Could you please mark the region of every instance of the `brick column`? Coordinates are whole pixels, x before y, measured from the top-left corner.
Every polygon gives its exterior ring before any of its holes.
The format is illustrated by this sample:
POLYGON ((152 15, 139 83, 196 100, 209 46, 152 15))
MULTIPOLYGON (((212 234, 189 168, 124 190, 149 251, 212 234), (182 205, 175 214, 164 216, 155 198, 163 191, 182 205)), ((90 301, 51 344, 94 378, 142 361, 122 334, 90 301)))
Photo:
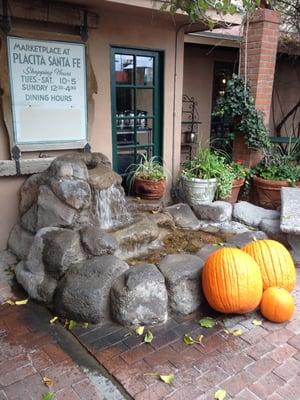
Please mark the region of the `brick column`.
POLYGON ((248 33, 246 33, 246 25, 245 25, 241 50, 241 60, 240 71, 242 75, 245 75, 245 66, 246 68, 246 75, 250 85, 251 91, 255 101, 255 106, 264 113, 264 120, 267 127, 269 125, 270 111, 271 107, 273 84, 276 60, 279 33, 280 15, 277 11, 261 8, 254 11, 250 18, 249 23, 248 33), (246 64, 244 58, 247 50, 246 64))

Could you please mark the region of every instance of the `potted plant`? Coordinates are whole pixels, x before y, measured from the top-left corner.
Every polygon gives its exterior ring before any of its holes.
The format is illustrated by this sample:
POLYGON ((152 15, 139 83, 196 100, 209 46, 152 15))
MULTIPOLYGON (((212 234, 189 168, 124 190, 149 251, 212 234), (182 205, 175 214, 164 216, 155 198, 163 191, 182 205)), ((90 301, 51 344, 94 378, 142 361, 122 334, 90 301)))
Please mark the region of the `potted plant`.
POLYGON ((263 207, 271 209, 278 209, 281 205, 281 197, 280 192, 282 187, 295 186, 300 186, 300 166, 291 154, 281 154, 278 150, 278 148, 273 147, 272 149, 256 167, 252 171, 252 182, 257 195, 258 204, 263 207))
POLYGON ((157 200, 163 197, 166 187, 166 174, 164 166, 161 163, 159 158, 155 156, 148 158, 146 154, 141 154, 141 158, 139 163, 135 164, 131 164, 128 168, 130 171, 128 177, 130 181, 130 187, 133 187, 134 193, 144 199, 151 200, 157 200))
POLYGON ((256 110, 253 99, 250 93, 249 85, 245 82, 243 78, 233 75, 232 79, 228 80, 224 95, 219 98, 216 108, 213 114, 226 120, 232 122, 232 131, 229 136, 233 142, 233 152, 232 157, 234 161, 241 160, 246 166, 251 167, 256 165, 263 157, 265 152, 270 148, 271 144, 267 131, 264 125, 262 114, 256 110))
POLYGON ((216 196, 219 198, 225 198, 230 194, 234 177, 233 173, 227 166, 225 157, 209 149, 200 148, 195 157, 190 160, 183 163, 181 173, 182 188, 186 201, 192 206, 200 204, 204 202, 212 202, 216 196))
POLYGON ((232 204, 233 204, 237 202, 240 191, 245 182, 246 177, 248 176, 249 170, 249 169, 245 167, 242 163, 232 161, 228 166, 233 175, 232 188, 230 194, 224 199, 232 204))

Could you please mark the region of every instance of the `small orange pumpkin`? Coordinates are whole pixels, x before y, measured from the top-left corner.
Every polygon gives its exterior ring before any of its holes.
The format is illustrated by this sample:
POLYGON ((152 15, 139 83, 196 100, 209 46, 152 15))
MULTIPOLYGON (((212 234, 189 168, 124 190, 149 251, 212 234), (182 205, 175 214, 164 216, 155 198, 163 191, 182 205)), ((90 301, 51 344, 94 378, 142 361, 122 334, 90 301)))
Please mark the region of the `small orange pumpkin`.
POLYGON ((270 287, 264 291, 260 307, 261 312, 264 317, 273 322, 281 323, 289 320, 293 314, 295 306, 294 299, 293 297, 286 289, 277 287, 270 287))
POLYGON ((286 248, 279 242, 272 240, 259 240, 251 242, 241 249, 252 256, 259 266, 260 266, 264 285, 264 289, 275 286, 284 288, 290 292, 294 289, 296 282, 296 272, 294 263, 290 254, 286 248))
POLYGON ((249 312, 257 308, 261 300, 263 287, 260 269, 256 262, 247 253, 235 248, 221 248, 210 255, 207 260, 203 268, 202 275, 202 284, 205 297, 212 308, 218 311, 226 313, 234 313, 241 314, 249 312))

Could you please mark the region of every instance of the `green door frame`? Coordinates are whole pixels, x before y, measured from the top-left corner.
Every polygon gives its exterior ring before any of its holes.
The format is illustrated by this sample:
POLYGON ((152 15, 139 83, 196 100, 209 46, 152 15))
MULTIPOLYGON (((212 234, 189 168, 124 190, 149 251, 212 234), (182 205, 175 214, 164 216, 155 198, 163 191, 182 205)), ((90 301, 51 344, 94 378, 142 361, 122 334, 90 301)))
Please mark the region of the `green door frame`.
MULTIPOLYGON (((111 64, 110 68, 111 78, 111 110, 112 132, 112 150, 113 168, 118 172, 118 163, 117 158, 118 152, 117 135, 116 112, 117 114, 116 103, 116 88, 119 87, 131 89, 153 89, 154 94, 153 101, 153 115, 146 117, 153 120, 153 155, 160 157, 162 156, 163 130, 163 52, 159 51, 134 48, 128 48, 113 46, 111 49, 111 64), (115 67, 115 54, 139 56, 153 57, 154 61, 153 82, 153 86, 135 85, 135 76, 133 84, 116 84, 115 67)), ((135 154, 139 145, 135 144, 135 154)), ((136 120, 136 119, 141 117, 130 117, 136 120)), ((135 67, 135 56, 134 58, 134 69, 135 67)), ((141 145, 141 147, 146 147, 148 146, 141 145)))

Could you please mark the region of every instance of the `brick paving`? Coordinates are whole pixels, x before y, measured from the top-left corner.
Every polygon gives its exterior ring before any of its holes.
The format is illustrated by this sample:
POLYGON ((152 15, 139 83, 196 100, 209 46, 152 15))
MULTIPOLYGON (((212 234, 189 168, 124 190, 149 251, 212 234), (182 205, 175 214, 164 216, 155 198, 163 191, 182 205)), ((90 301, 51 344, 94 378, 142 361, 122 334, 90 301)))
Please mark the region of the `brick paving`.
MULTIPOLYGON (((107 372, 114 379, 124 388, 124 398, 132 398, 138 400, 212 400, 217 389, 225 389, 227 393, 226 399, 249 400, 265 399, 270 400, 300 400, 300 311, 299 307, 300 295, 299 283, 295 292, 297 308, 292 321, 285 324, 274 324, 265 320, 257 313, 245 316, 217 316, 218 324, 212 329, 201 328, 197 322, 201 315, 194 314, 188 317, 171 319, 163 326, 150 329, 155 336, 151 344, 143 343, 143 337, 130 330, 113 323, 85 328, 77 327, 71 332, 81 344, 107 372), (202 344, 187 345, 183 343, 184 333, 196 337, 204 334, 202 344), (157 374, 171 374, 176 375, 173 383, 168 385, 159 380, 157 374), (231 331, 238 329, 242 330, 242 336, 234 336, 223 329, 231 331), (260 327, 252 324, 253 318, 264 321, 260 327)), ((42 382, 42 378, 46 376, 54 380, 54 385, 51 389, 55 394, 55 400, 92 400, 100 399, 115 400, 114 395, 101 394, 91 379, 72 357, 60 345, 51 331, 56 329, 35 312, 35 303, 24 306, 1 305, 0 310, 0 400, 40 400, 48 389, 42 382)), ((17 296, 9 290, 9 285, 0 279, 0 304, 3 300, 17 296)), ((207 311, 207 315, 217 317, 211 311, 207 311)))

